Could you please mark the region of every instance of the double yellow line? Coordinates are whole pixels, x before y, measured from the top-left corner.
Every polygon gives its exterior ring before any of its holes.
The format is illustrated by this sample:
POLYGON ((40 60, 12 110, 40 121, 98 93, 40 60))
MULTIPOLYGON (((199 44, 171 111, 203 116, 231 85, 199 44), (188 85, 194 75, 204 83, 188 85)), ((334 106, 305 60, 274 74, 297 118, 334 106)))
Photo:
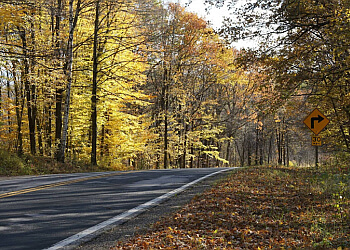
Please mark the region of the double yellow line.
POLYGON ((101 175, 83 178, 76 179, 72 180, 65 181, 49 184, 39 186, 31 188, 24 189, 16 191, 0 194, 0 199, 28 193, 42 190, 56 187, 61 186, 77 183, 85 181, 103 178, 113 176, 125 174, 125 172, 120 172, 116 173, 104 174, 101 175))

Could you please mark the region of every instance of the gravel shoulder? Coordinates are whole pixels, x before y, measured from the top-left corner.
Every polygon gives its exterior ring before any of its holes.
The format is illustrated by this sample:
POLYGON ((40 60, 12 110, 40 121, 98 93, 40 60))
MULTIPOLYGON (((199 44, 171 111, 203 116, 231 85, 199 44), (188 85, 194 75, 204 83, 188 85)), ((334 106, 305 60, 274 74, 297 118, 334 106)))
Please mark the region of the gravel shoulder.
POLYGON ((205 190, 211 188, 218 182, 233 173, 232 171, 228 171, 204 180, 166 201, 162 203, 127 221, 123 224, 114 226, 106 231, 87 242, 74 249, 81 250, 88 250, 109 249, 114 246, 116 242, 125 240, 136 235, 141 235, 151 230, 151 225, 159 220, 172 214, 181 209, 185 205, 191 201, 191 199, 197 195, 201 195, 205 190))

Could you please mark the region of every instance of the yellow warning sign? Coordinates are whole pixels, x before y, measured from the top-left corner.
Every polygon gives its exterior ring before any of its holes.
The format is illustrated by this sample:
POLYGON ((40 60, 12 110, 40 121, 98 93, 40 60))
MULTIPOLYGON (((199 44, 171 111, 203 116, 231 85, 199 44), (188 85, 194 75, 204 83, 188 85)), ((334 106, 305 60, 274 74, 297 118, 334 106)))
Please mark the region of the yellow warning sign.
POLYGON ((330 121, 316 108, 303 120, 304 124, 316 135, 317 135, 327 126, 330 121))
POLYGON ((322 146, 322 137, 320 136, 312 136, 312 146, 322 146))

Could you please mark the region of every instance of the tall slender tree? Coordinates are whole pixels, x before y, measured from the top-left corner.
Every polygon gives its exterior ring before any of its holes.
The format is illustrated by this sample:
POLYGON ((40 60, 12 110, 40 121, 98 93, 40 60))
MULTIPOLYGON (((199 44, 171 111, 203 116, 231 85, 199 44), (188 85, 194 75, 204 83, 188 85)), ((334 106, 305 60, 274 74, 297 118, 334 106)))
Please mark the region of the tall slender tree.
POLYGON ((74 38, 74 34, 77 23, 81 9, 81 0, 77 0, 76 7, 74 13, 74 0, 69 0, 69 34, 67 44, 67 51, 66 60, 64 68, 65 75, 67 80, 66 93, 64 110, 63 125, 62 133, 60 142, 59 147, 57 153, 57 160, 64 163, 65 157, 65 153, 67 141, 68 131, 69 114, 70 108, 70 97, 72 83, 73 63, 73 54, 74 38))

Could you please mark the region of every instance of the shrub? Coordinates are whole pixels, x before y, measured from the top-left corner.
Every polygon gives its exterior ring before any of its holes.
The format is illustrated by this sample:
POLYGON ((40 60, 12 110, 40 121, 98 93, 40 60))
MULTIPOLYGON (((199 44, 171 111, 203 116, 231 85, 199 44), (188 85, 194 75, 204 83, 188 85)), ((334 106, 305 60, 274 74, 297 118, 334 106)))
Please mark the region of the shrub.
POLYGON ((22 159, 15 154, 12 153, 6 150, 0 149, 0 175, 7 175, 5 176, 17 175, 28 174, 28 171, 30 171, 25 165, 22 159))

